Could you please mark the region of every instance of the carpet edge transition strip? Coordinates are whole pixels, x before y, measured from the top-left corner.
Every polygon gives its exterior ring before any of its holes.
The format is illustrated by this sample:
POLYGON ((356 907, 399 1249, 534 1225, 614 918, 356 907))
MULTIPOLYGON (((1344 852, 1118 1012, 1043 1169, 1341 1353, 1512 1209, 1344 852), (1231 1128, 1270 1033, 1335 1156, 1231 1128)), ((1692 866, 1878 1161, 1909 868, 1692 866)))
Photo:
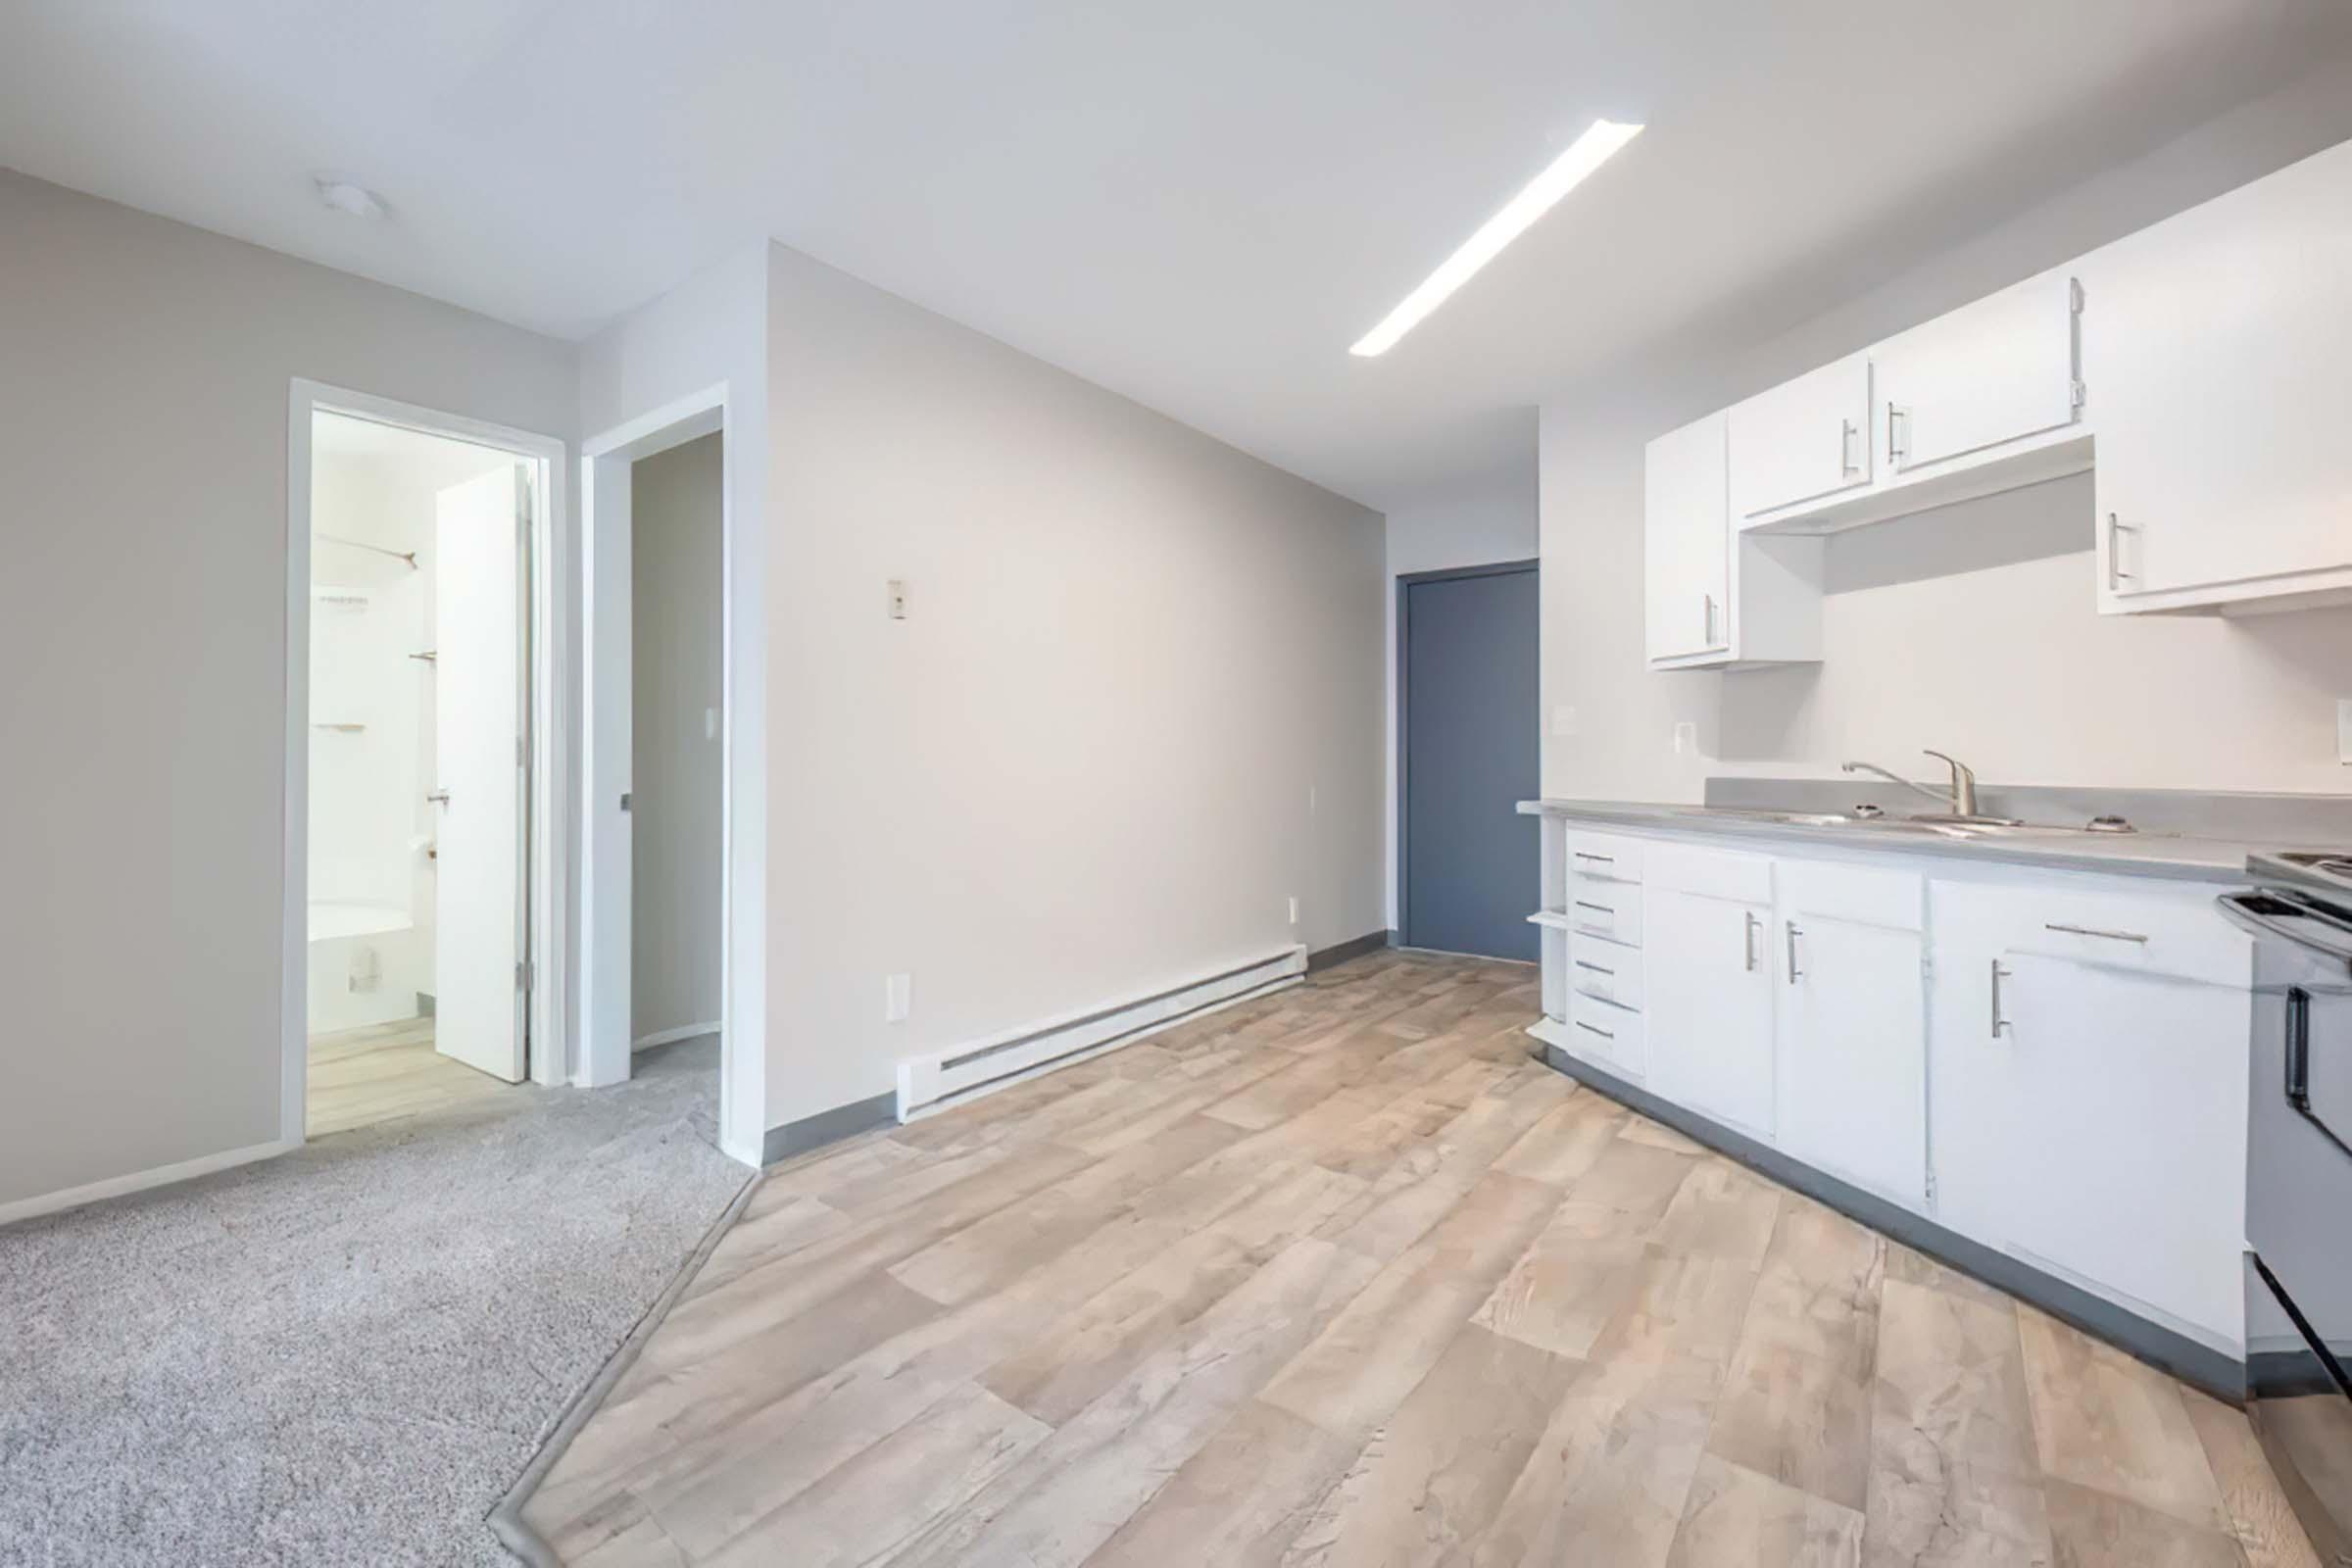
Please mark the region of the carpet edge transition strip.
POLYGON ((484 1517, 488 1528, 511 1554, 535 1568, 563 1568, 562 1560, 550 1545, 522 1517, 522 1510, 580 1431, 599 1410, 614 1385, 625 1374, 767 1177, 767 1170, 754 1171, 672 1276, 667 1285, 587 1385, 579 1391, 516 1481, 484 1517))

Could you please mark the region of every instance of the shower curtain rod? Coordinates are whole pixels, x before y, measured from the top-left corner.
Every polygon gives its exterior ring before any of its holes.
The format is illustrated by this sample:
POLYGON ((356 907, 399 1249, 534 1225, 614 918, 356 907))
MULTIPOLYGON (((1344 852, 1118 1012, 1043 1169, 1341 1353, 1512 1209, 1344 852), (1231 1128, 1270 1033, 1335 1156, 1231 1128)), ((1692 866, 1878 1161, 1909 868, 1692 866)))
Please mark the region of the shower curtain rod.
POLYGON ((402 560, 413 569, 418 568, 415 553, 405 553, 368 543, 321 532, 317 535, 318 539, 402 560))

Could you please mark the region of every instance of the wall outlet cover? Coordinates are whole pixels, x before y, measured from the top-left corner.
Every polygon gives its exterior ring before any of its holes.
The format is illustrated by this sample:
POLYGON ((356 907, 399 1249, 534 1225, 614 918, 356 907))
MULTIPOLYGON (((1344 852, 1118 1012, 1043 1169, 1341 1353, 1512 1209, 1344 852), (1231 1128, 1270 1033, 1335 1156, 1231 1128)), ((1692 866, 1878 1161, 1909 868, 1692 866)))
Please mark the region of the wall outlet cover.
POLYGON ((911 1006, 911 975, 907 973, 897 973, 886 976, 885 1021, 894 1023, 906 1021, 909 1017, 911 1006))
POLYGON ((1695 753, 1697 749, 1697 739, 1695 723, 1688 720, 1675 722, 1672 734, 1672 749, 1676 756, 1687 756, 1695 753))
POLYGON ((1288 901, 1288 909, 1289 923, 1295 926, 1299 922, 1299 899, 1296 896, 1291 896, 1288 901))

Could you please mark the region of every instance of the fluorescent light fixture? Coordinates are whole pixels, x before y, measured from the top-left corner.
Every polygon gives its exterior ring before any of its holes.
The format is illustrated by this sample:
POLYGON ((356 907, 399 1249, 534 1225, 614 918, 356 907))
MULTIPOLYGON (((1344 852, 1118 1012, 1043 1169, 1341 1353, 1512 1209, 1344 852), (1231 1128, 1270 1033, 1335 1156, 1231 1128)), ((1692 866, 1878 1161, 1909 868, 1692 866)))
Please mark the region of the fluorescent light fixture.
POLYGON ((1350 353, 1363 358, 1383 354, 1644 127, 1603 120, 1597 121, 1553 162, 1483 225, 1365 336, 1351 346, 1350 353))

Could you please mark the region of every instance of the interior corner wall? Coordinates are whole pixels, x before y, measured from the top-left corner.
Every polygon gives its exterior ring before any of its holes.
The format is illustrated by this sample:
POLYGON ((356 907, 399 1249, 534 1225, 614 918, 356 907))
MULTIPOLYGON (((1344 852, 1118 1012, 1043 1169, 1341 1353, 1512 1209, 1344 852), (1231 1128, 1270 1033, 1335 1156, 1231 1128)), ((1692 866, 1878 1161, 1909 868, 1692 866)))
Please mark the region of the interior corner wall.
POLYGON ((1140 993, 1298 941, 1318 949, 1382 929, 1383 541, 1379 515, 1106 391, 779 246, 770 260, 770 730, 780 739, 770 797, 770 1125, 892 1092, 899 1059, 1140 993), (912 1017, 884 1022, 885 978, 912 975, 912 1017), (888 615, 890 580, 907 584, 909 614, 888 615))
POLYGON ((721 710, 721 534, 722 434, 712 433, 638 461, 632 472, 632 803, 631 1036, 638 1042, 716 1027, 721 1017, 722 743, 715 720, 721 710))
MULTIPOLYGON (((1659 350, 1635 370, 1548 401, 1540 414, 1543 772, 1546 796, 1696 802, 1709 774, 1824 777, 1852 757, 1908 768, 1928 745, 1965 757, 1989 783, 2352 793, 2352 773, 2336 760, 2334 702, 2352 692, 2352 609, 2237 617, 2097 614, 2090 480, 2083 474, 1835 536, 1827 543, 1822 662, 1756 671, 1648 671, 1643 648, 1643 445, 1660 433, 2124 235, 2352 135, 2352 69, 2331 68, 2102 175, 1791 331, 1746 335, 1718 326, 1707 341, 1659 350), (1677 752, 1676 727, 1688 723, 1696 744, 1677 752)), ((2095 402, 2098 368, 2084 367, 2095 402)))
POLYGON ((1417 496, 1390 508, 1385 522, 1386 558, 1384 604, 1387 735, 1384 767, 1384 891, 1387 930, 1401 929, 1398 904, 1399 839, 1402 807, 1397 752, 1399 716, 1396 580, 1419 572, 1535 559, 1539 556, 1536 470, 1532 453, 1523 472, 1417 496))
POLYGON ((290 381, 303 377, 569 440, 575 414, 572 347, 409 294, 0 170, 0 514, 9 557, 0 594, 0 736, 46 737, 38 762, 0 774, 0 811, 19 829, 0 835, 0 992, 10 999, 5 1093, 0 1093, 0 1206, 262 1147, 279 1138, 286 743, 287 446, 290 381))

